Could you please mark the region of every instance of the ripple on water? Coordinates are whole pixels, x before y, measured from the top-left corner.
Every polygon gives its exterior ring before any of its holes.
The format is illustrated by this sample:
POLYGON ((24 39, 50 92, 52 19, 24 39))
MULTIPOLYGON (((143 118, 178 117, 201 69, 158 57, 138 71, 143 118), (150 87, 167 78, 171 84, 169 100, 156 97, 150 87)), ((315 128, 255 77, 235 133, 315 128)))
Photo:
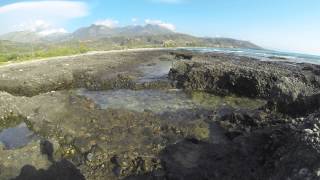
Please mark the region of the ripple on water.
POLYGON ((173 65, 174 61, 159 61, 152 64, 148 64, 140 66, 139 69, 140 70, 143 72, 141 77, 137 80, 140 82, 151 82, 157 80, 163 79, 167 79, 168 74, 173 65))
POLYGON ((39 138, 30 130, 29 129, 25 123, 21 123, 15 127, 8 128, 1 131, 0 134, 0 143, 4 145, 5 149, 15 149, 20 148, 26 145, 30 142, 39 138))
POLYGON ((184 91, 178 90, 139 90, 139 91, 123 89, 123 90, 95 91, 90 91, 82 89, 77 92, 80 96, 84 96, 92 100, 97 104, 103 109, 109 109, 107 108, 118 109, 126 109, 141 112, 148 110, 157 113, 179 111, 177 110, 185 109, 204 108, 208 109, 216 108, 222 106, 230 106, 236 108, 241 108, 254 109, 259 107, 265 104, 265 102, 261 100, 252 99, 229 96, 225 97, 216 96, 208 93, 200 92, 185 93, 184 91))

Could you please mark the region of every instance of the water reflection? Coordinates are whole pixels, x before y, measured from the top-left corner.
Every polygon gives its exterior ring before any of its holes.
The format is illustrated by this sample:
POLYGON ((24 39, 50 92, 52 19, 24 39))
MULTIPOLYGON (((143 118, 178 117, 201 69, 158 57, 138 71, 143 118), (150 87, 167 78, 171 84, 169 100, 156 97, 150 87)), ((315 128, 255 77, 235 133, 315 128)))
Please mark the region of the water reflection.
POLYGON ((25 123, 21 123, 15 127, 5 129, 1 132, 0 133, 0 144, 4 145, 5 149, 14 149, 22 147, 26 145, 33 140, 35 140, 39 138, 31 131, 30 131, 25 123))
POLYGON ((97 104, 103 109, 113 108, 114 109, 126 109, 141 112, 148 110, 152 111, 156 113, 169 112, 177 111, 183 109, 206 108, 215 108, 227 105, 236 108, 241 108, 254 109, 260 107, 266 103, 261 100, 237 97, 230 96, 224 97, 217 96, 203 92, 196 92, 186 93, 180 90, 142 90, 138 91, 130 90, 120 90, 98 91, 89 91, 82 89, 83 90, 78 90, 78 94, 86 97, 92 100, 97 104))
POLYGON ((168 72, 170 71, 174 62, 172 61, 168 61, 162 60, 164 61, 158 61, 154 63, 143 65, 139 67, 139 70, 144 73, 142 75, 138 80, 140 82, 151 82, 156 80, 163 79, 163 80, 167 79, 168 72))

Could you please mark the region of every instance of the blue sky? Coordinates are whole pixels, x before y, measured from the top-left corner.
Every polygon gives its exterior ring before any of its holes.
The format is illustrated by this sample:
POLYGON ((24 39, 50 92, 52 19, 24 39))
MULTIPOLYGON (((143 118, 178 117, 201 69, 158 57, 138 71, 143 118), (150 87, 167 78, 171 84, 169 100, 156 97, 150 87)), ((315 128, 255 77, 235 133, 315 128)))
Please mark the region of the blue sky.
POLYGON ((64 32, 66 31, 71 32, 80 27, 96 23, 112 27, 139 24, 157 24, 181 32, 199 36, 222 37, 228 37, 251 41, 263 47, 279 50, 301 52, 320 55, 320 0, 95 0, 79 1, 75 0, 71 1, 32 1, 0 0, 0 33, 4 33, 17 30, 40 30, 46 33, 59 31, 64 32))

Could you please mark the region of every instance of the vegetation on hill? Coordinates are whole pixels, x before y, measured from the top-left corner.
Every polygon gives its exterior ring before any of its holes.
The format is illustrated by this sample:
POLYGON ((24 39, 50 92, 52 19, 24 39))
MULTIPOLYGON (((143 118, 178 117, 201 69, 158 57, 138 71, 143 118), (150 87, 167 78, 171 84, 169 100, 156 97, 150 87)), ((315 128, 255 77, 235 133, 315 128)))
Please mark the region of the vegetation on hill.
POLYGON ((193 38, 195 37, 184 35, 159 35, 155 36, 140 36, 128 38, 129 37, 115 37, 105 38, 98 40, 77 41, 73 40, 68 41, 64 42, 47 44, 48 43, 20 43, 8 41, 0 41, 0 63, 2 62, 23 61, 31 59, 44 58, 50 57, 70 55, 84 53, 91 51, 112 50, 136 48, 151 48, 164 47, 168 48, 173 47, 210 47, 245 48, 255 48, 258 46, 244 42, 227 39, 222 39, 216 40, 193 38))
POLYGON ((92 26, 81 28, 73 33, 69 34, 55 34, 48 36, 43 36, 39 35, 35 32, 26 32, 22 31, 9 33, 5 35, 0 36, 0 63, 3 63, 17 61, 23 61, 31 59, 70 55, 84 53, 91 51, 112 50, 134 48, 179 47, 204 47, 227 48, 245 48, 258 49, 261 48, 249 42, 226 38, 201 38, 174 32, 158 26, 149 25, 143 26, 131 26, 116 28, 109 28, 102 26, 92 25, 92 26))
POLYGON ((77 42, 72 42, 57 44, 52 44, 34 43, 36 44, 28 43, 19 43, 7 41, 0 41, 0 63, 12 62, 17 61, 24 61, 32 59, 36 59, 43 58, 61 56, 70 55, 84 53, 88 52, 89 50, 85 43, 77 42))

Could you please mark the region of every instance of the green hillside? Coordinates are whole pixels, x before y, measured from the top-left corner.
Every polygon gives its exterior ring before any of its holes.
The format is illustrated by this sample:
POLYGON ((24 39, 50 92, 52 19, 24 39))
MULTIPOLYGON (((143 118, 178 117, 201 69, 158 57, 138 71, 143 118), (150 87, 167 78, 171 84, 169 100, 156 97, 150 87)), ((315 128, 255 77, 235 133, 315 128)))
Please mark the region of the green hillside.
POLYGON ((78 54, 90 51, 113 50, 117 49, 138 48, 165 47, 205 47, 228 48, 243 48, 260 49, 260 47, 247 41, 243 41, 227 38, 201 38, 189 35, 177 33, 157 26, 131 26, 113 29, 100 26, 91 25, 93 26, 82 28, 70 34, 58 34, 45 37, 41 36, 37 37, 37 33, 23 32, 13 32, 0 36, 0 63, 4 63, 18 61, 23 61, 33 59, 78 54), (30 37, 38 40, 34 41, 27 40, 30 37))

